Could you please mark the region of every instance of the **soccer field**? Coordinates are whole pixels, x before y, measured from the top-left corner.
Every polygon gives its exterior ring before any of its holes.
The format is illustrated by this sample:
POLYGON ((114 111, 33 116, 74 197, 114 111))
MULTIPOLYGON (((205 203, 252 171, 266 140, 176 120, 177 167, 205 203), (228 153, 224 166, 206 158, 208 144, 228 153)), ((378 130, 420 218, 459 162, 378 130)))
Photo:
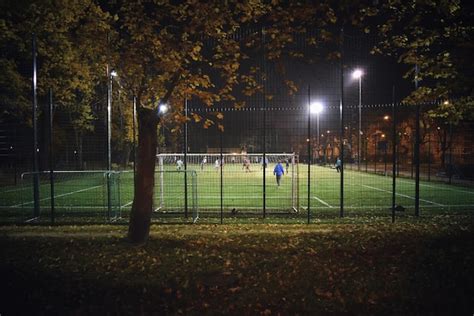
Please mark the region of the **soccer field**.
MULTIPOLYGON (((263 171, 260 165, 254 163, 249 172, 245 172, 240 164, 227 164, 223 167, 222 186, 220 169, 208 164, 203 169, 198 165, 188 165, 188 170, 194 170, 186 173, 188 204, 189 215, 194 211, 199 211, 200 216, 216 216, 221 211, 221 197, 224 212, 229 213, 233 210, 240 214, 258 214, 263 213, 264 200, 263 171)), ((109 176, 103 171, 89 171, 87 172, 55 172, 54 205, 58 216, 86 215, 104 217, 128 216, 133 201, 133 171, 113 172, 109 176)), ((392 201, 392 176, 378 175, 350 170, 344 170, 344 208, 348 214, 368 214, 379 211, 389 211, 392 201)), ((293 213, 295 209, 301 214, 306 214, 308 203, 308 177, 307 166, 300 164, 296 169, 290 169, 282 178, 281 187, 277 186, 273 172, 273 166, 268 167, 265 174, 265 206, 267 214, 280 214, 293 213)), ((474 191, 472 187, 421 181, 420 186, 420 207, 423 212, 454 211, 458 210, 467 211, 474 209, 474 191)), ((340 176, 335 169, 313 165, 311 169, 310 205, 313 215, 331 213, 338 214, 340 207, 340 176)), ((155 215, 174 213, 183 213, 185 208, 185 173, 179 171, 172 165, 167 165, 164 172, 157 171, 155 175, 155 215)), ((31 218, 33 213, 33 178, 31 174, 25 174, 20 185, 2 188, 0 195, 0 207, 2 215, 24 219, 31 218)), ((407 178, 396 178, 396 204, 404 206, 409 211, 414 209, 415 197, 415 181, 407 178)), ((42 173, 40 177, 39 198, 42 214, 49 214, 52 202, 48 173, 42 173)))

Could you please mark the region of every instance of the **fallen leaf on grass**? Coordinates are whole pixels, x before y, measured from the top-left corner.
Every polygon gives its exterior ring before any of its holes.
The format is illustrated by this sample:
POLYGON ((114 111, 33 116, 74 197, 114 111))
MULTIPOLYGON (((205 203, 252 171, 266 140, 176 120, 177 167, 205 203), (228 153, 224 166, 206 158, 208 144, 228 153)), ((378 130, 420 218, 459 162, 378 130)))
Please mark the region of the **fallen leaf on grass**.
POLYGON ((326 298, 332 298, 333 294, 331 292, 327 291, 319 290, 321 289, 316 289, 315 292, 316 295, 326 298))
POLYGON ((228 291, 232 293, 235 293, 241 290, 241 287, 232 287, 234 288, 229 288, 228 291))

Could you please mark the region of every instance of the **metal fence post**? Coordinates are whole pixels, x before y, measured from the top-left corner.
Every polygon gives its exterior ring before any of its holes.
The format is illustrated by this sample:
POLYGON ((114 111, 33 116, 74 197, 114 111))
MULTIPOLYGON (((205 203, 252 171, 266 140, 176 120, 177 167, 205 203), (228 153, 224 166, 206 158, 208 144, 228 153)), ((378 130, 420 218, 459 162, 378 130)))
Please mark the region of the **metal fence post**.
POLYGON ((266 71, 265 64, 265 29, 263 26, 262 31, 262 41, 263 61, 262 70, 263 92, 263 104, 262 102, 263 110, 263 155, 262 159, 263 179, 263 218, 266 218, 266 161, 266 106, 266 79, 264 79, 265 71, 266 71))
POLYGON ((55 220, 55 216, 54 181, 54 161, 53 138, 53 99, 52 90, 50 87, 49 92, 49 150, 50 184, 50 191, 51 219, 51 223, 54 224, 55 220))
POLYGON ((307 166, 308 164, 307 177, 308 177, 307 182, 307 205, 308 203, 307 210, 307 222, 309 225, 311 216, 310 211, 311 213, 310 208, 311 202, 310 198, 311 184, 311 172, 310 174, 312 158, 311 143, 311 102, 310 91, 310 87, 308 84, 308 105, 307 136, 307 149, 308 159, 307 166))
POLYGON ((344 70, 343 66, 344 62, 344 30, 345 29, 341 28, 341 48, 340 71, 340 129, 340 159, 341 163, 340 178, 340 217, 344 217, 344 117, 343 119, 344 111, 344 70))
POLYGON ((37 63, 36 38, 36 34, 33 33, 32 38, 32 49, 33 67, 32 84, 33 110, 33 144, 33 169, 35 173, 33 177, 33 183, 34 205, 33 216, 34 218, 39 217, 40 213, 40 202, 39 181, 39 177, 38 173, 39 171, 38 142, 37 119, 38 121, 37 104, 37 63))
POLYGON ((220 221, 222 225, 223 223, 223 131, 221 130, 219 134, 220 136, 220 157, 219 161, 220 165, 220 221))
MULTIPOLYGON (((420 134, 420 115, 421 107, 419 103, 416 104, 415 125, 415 149, 414 153, 415 163, 415 215, 418 216, 420 215, 419 203, 420 201, 420 194, 419 190, 420 188, 419 184, 420 180, 420 141, 421 143, 420 134)), ((419 69, 416 64, 415 75, 415 88, 418 89, 418 75, 419 69)))
MULTIPOLYGON (((396 171, 397 149, 397 143, 396 120, 396 105, 395 100, 393 100, 392 109, 392 122, 393 120, 392 129, 392 140, 393 144, 392 161, 392 215, 392 223, 396 222, 395 221, 395 217, 396 197, 396 171)), ((394 93, 395 87, 393 87, 393 95, 394 93)))
POLYGON ((184 176, 184 195, 185 193, 184 206, 185 217, 187 220, 188 216, 188 197, 187 176, 187 162, 188 140, 188 125, 187 121, 188 115, 188 103, 187 98, 185 98, 184 107, 185 122, 184 123, 184 176))
POLYGON ((448 167, 449 184, 452 184, 452 177, 454 169, 453 167, 452 160, 452 155, 453 139, 452 124, 450 121, 449 126, 449 169, 448 167))

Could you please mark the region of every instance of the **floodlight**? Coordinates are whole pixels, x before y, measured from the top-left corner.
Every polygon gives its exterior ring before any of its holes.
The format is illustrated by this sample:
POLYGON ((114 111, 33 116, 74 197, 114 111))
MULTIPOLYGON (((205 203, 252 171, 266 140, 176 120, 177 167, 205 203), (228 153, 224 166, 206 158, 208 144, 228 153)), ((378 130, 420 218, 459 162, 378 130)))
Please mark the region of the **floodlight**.
POLYGON ((168 106, 165 102, 164 104, 160 104, 158 110, 160 114, 165 114, 168 110, 168 106))
POLYGON ((118 75, 118 73, 114 70, 113 70, 110 72, 110 76, 113 77, 119 76, 118 75))
POLYGON ((360 79, 362 77, 363 73, 363 71, 361 69, 357 69, 353 71, 352 76, 355 79, 360 79))
POLYGON ((320 102, 315 102, 310 105, 310 113, 315 114, 320 114, 323 110, 324 108, 322 103, 320 102))

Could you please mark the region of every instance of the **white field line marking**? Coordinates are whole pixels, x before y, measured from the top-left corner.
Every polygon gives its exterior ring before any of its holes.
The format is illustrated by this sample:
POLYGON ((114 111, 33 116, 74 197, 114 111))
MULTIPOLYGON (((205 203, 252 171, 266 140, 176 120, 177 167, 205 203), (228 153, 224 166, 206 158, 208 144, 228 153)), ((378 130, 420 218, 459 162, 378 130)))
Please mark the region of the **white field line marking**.
MULTIPOLYGON (((77 209, 81 210, 84 209, 88 210, 92 208, 103 208, 103 205, 99 205, 81 206, 69 206, 55 205, 56 209, 63 209, 65 208, 69 210, 70 209, 77 209)), ((13 208, 13 206, 1 206, 0 204, 0 208, 4 207, 5 208, 13 208)))
POLYGON ((38 219, 40 217, 33 217, 35 218, 31 218, 25 221, 26 223, 31 222, 32 222, 38 219))
MULTIPOLYGON (((446 190, 464 193, 473 194, 474 194, 474 191, 460 190, 461 189, 451 188, 445 187, 440 185, 440 186, 431 185, 425 184, 420 182, 420 186, 428 187, 433 188, 439 190, 446 190)), ((415 180, 411 181, 402 180, 401 178, 397 178, 396 181, 400 183, 413 184, 415 184, 415 180)), ((376 175, 372 175, 361 173, 357 173, 357 176, 363 176, 372 178, 372 177, 376 175)), ((380 179, 386 179, 390 181, 392 181, 392 177, 390 176, 386 176, 388 177, 383 177, 380 179)), ((376 178, 379 179, 381 178, 376 178)))
MULTIPOLYGON (((378 188, 362 184, 363 187, 366 187, 375 190, 388 193, 393 193, 392 191, 385 190, 378 188)), ((420 198, 420 201, 423 201, 432 204, 440 206, 447 206, 445 205, 427 200, 423 199, 420 198)), ((414 197, 399 193, 395 193, 395 194, 399 196, 408 198, 414 200, 416 199, 414 197)))
POLYGON ((133 200, 129 202, 121 206, 121 207, 125 207, 131 205, 133 202, 133 200))
MULTIPOLYGON (((458 192, 472 194, 474 194, 474 191, 470 191, 462 190, 451 188, 443 187, 439 187, 431 185, 425 184, 420 183, 420 186, 423 186, 433 188, 440 190, 446 190, 458 192)), ((409 184, 413 184, 416 182, 410 182, 401 180, 397 180, 400 182, 409 184)))
MULTIPOLYGON (((223 195, 224 200, 228 199, 241 200, 250 200, 248 199, 256 200, 254 199, 260 200, 262 199, 262 195, 255 196, 235 195, 227 195, 223 195)), ((197 199, 219 199, 220 197, 220 193, 216 193, 215 195, 203 195, 197 194, 197 199)), ((266 200, 278 200, 291 199, 291 197, 289 196, 278 197, 266 196, 266 200)), ((168 197, 168 199, 184 199, 182 195, 175 195, 171 196, 171 195, 166 196, 166 192, 165 195, 165 201, 168 197)), ((187 198, 191 198, 190 194, 187 198)))
MULTIPOLYGON (((370 210, 368 211, 376 210, 380 210, 380 206, 374 205, 368 206, 344 206, 345 209, 359 210, 370 210)), ((253 206, 235 207, 243 213, 247 212, 255 212, 255 210, 261 210, 263 206, 253 206)), ((430 208, 455 207, 474 207, 474 204, 461 205, 433 205, 429 206, 430 208)), ((220 210, 220 206, 207 206, 199 208, 199 212, 206 212, 206 210, 215 210, 216 212, 220 210)), ((183 206, 175 206, 165 205, 158 211, 163 211, 172 210, 179 207, 183 208, 183 206)), ((275 209, 271 211, 283 211, 287 210, 286 208, 284 209, 275 209)), ((224 205, 224 208, 229 208, 234 207, 233 205, 224 205)), ((301 207, 306 210, 307 209, 306 205, 301 207)), ((180 210, 183 212, 185 211, 181 209, 177 209, 178 211, 180 210)), ((320 208, 325 208, 324 206, 320 208)), ((325 207, 328 208, 330 207, 325 207)))
POLYGON ((8 193, 12 192, 21 191, 28 189, 31 189, 31 187, 24 187, 22 188, 13 189, 5 191, 1 192, 3 193, 8 193))
POLYGON ((315 196, 314 195, 314 199, 315 199, 324 205, 330 208, 333 208, 333 206, 332 206, 326 202, 319 198, 315 196))
MULTIPOLYGON (((100 185, 98 186, 96 186, 84 189, 78 190, 71 192, 66 193, 58 195, 55 195, 54 198, 56 198, 70 195, 94 189, 102 186, 100 185)), ((30 201, 30 202, 21 203, 19 204, 10 206, 11 208, 18 207, 23 205, 30 204, 34 203, 34 201, 30 201)), ((40 201, 44 201, 49 200, 52 198, 50 197, 46 198, 45 198, 38 200, 40 201)))

